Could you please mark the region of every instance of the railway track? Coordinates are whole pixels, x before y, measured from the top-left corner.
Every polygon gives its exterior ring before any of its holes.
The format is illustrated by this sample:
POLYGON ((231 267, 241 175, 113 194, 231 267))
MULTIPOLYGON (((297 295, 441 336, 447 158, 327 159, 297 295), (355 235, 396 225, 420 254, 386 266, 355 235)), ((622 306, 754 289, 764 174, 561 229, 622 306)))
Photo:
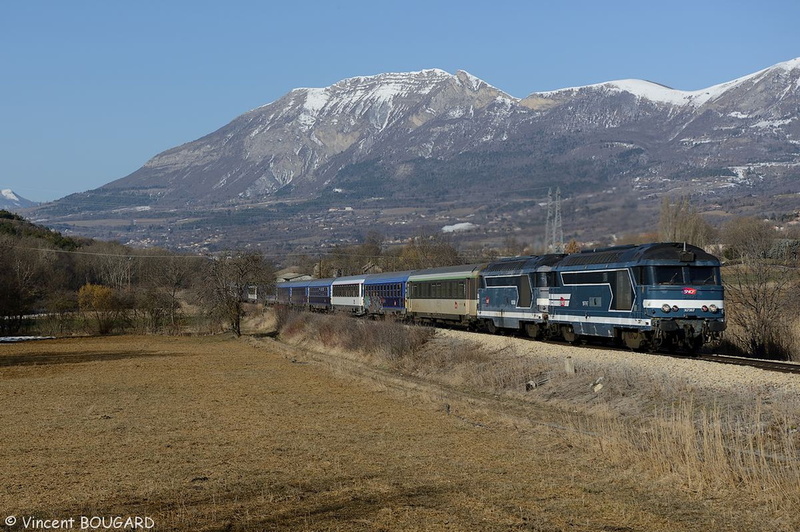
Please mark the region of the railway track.
POLYGON ((796 363, 788 362, 746 358, 719 354, 709 354, 707 355, 697 355, 695 359, 709 362, 753 367, 770 371, 795 374, 800 374, 800 364, 796 363))
MULTIPOLYGON (((800 363, 749 358, 730 355, 718 354, 711 353, 707 354, 689 354, 664 351, 659 351, 652 354, 669 357, 710 362, 720 364, 736 365, 752 367, 775 372, 794 374, 800 374, 800 363)), ((614 350, 618 350, 622 352, 631 352, 627 348, 605 344, 587 343, 582 343, 576 348, 583 349, 614 350)), ((563 342, 558 340, 537 340, 542 342, 563 345, 563 342)), ((530 340, 520 333, 519 335, 511 335, 523 339, 530 340)), ((479 332, 474 332, 473 334, 486 334, 479 332)))
MULTIPOLYGON (((800 374, 800 363, 749 358, 720 354, 691 354, 665 350, 652 353, 660 356, 709 362, 720 364, 747 366, 780 373, 800 374)), ((492 336, 496 335, 512 337, 546 344, 551 343, 555 345, 566 345, 563 340, 544 339, 536 340, 531 339, 521 332, 505 330, 493 334, 482 331, 469 331, 457 326, 437 325, 438 328, 460 330, 468 334, 492 336)), ((596 342, 582 341, 572 345, 579 349, 593 349, 626 352, 632 352, 628 348, 596 342)))

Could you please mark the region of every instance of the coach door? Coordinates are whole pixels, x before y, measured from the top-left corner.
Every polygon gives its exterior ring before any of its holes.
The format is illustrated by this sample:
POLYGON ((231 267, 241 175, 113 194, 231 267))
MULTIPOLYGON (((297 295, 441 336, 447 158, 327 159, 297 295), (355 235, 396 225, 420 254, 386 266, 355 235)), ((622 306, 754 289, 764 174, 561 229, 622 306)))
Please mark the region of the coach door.
POLYGON ((628 269, 611 272, 616 275, 611 283, 613 292, 613 310, 624 311, 629 311, 633 308, 634 295, 633 288, 628 269))

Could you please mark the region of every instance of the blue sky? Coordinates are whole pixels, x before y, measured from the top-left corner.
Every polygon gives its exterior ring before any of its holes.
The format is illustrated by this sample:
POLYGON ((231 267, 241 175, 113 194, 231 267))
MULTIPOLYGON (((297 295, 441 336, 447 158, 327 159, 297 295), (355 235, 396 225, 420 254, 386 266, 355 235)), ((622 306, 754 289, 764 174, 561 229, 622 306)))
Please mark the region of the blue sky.
POLYGON ((694 90, 728 81, 800 55, 800 4, 797 0, 625 1, 537 1, 406 0, 402 2, 309 0, 303 2, 142 0, 131 2, 109 0, 83 1, 4 0, 0 13, 0 188, 10 188, 27 198, 43 202, 98 187, 133 172, 157 153, 214 131, 242 113, 277 99, 294 87, 324 87, 350 76, 440 68, 452 73, 463 69, 513 96, 627 78, 647 79, 683 90, 694 90))

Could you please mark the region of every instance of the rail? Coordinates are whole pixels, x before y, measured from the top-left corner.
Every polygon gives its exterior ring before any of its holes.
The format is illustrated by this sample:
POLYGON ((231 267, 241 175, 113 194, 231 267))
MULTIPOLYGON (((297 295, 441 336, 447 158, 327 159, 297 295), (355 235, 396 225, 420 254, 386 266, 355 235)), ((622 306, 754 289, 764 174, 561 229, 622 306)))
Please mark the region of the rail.
POLYGON ((771 371, 796 374, 800 374, 800 364, 791 362, 747 358, 718 354, 709 354, 707 355, 697 355, 695 359, 709 362, 736 365, 747 366, 771 371))

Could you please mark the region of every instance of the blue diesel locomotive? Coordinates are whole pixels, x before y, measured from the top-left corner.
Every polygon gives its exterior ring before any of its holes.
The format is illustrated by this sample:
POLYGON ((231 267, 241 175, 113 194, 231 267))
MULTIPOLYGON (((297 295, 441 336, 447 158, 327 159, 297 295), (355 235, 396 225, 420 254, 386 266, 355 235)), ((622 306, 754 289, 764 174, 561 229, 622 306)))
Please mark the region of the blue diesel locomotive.
POLYGON ((536 287, 547 284, 546 296, 539 291, 540 302, 548 304, 539 327, 550 337, 560 336, 571 343, 589 337, 613 338, 633 349, 683 348, 693 352, 705 343, 720 338, 725 327, 723 290, 720 277, 720 263, 715 257, 694 246, 660 243, 612 248, 567 255, 559 259, 549 272, 539 267, 533 279, 536 287))

